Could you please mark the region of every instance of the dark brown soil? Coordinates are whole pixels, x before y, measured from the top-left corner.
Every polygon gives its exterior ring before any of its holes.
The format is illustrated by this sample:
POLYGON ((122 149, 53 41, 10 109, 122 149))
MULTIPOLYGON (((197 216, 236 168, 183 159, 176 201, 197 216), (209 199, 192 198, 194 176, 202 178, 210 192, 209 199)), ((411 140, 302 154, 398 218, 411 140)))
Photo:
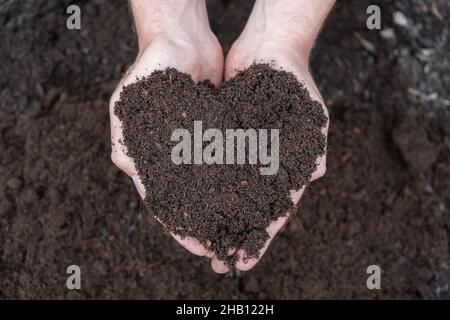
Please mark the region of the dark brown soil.
MULTIPOLYGON (((2 55, 0 88, 0 298, 210 298, 214 299, 297 298, 447 298, 450 284, 450 141, 450 122, 448 106, 450 81, 448 23, 450 8, 447 0, 397 1, 339 1, 324 29, 313 54, 312 71, 331 114, 326 177, 309 186, 301 201, 297 215, 275 239, 255 269, 231 278, 213 274, 207 260, 190 254, 163 231, 159 223, 149 220, 131 181, 111 163, 108 100, 121 76, 136 54, 136 41, 126 3, 106 0, 82 2, 82 30, 69 32, 65 27, 65 10, 73 1, 37 1, 13 0, 0 3, 0 51, 2 55), (381 7, 383 29, 391 29, 395 37, 384 37, 380 32, 367 30, 365 23, 367 6, 375 2, 381 7), (66 269, 69 264, 78 264, 82 271, 82 291, 68 291, 66 287, 66 269), (374 263, 382 268, 382 290, 368 290, 366 268, 374 263), (405 28, 393 24, 392 13, 402 11, 412 26, 405 28), (422 97, 411 93, 410 88, 435 95, 422 97), (361 41, 362 37, 374 45, 369 52, 361 41), (423 49, 432 50, 431 60, 424 59, 423 49)), ((211 24, 227 49, 239 32, 251 7, 251 0, 218 1, 209 1, 211 24)))
MULTIPOLYGON (((195 84, 190 76, 171 69, 154 72, 149 76, 125 87, 114 109, 123 126, 124 143, 127 148, 127 154, 134 160, 138 174, 146 190, 145 204, 150 212, 165 226, 166 230, 183 237, 187 236, 195 238, 232 268, 238 255, 227 256, 230 249, 245 249, 246 258, 258 257, 260 251, 269 237, 266 229, 271 222, 295 209, 290 197, 290 190, 298 190, 306 184, 317 167, 316 158, 324 154, 326 138, 321 131, 328 121, 320 103, 311 99, 307 90, 292 73, 274 70, 266 64, 254 64, 217 88, 208 81, 195 84), (221 164, 194 164, 195 142, 191 141, 189 148, 189 164, 175 164, 171 158, 172 150, 180 141, 173 142, 171 136, 175 129, 186 129, 193 137, 195 121, 202 121, 202 133, 208 129, 218 129, 225 136, 228 129, 240 129, 267 130, 268 150, 271 154, 271 129, 279 130, 279 169, 270 175, 262 175, 260 169, 268 163, 249 163, 249 141, 237 141, 232 150, 236 161, 237 144, 242 142, 246 153, 245 164, 227 164, 225 160, 228 146, 221 152, 221 164)), ((202 151, 210 144, 203 142, 202 151)))

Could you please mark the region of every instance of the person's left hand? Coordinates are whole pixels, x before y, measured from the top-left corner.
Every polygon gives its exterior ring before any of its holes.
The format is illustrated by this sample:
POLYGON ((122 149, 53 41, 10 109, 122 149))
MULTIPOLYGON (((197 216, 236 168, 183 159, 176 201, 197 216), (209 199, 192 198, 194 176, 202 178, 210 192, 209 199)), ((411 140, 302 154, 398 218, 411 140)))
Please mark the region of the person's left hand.
MULTIPOLYGON (((325 115, 329 119, 328 111, 325 105, 322 97, 313 79, 309 70, 308 52, 289 45, 289 42, 277 41, 265 41, 264 37, 260 38, 254 33, 246 34, 245 29, 240 38, 234 43, 226 59, 225 68, 225 80, 232 78, 238 70, 243 70, 248 67, 253 63, 267 63, 273 67, 285 70, 294 74, 300 82, 304 84, 309 91, 312 99, 320 102, 323 108, 325 115)), ((238 253, 239 259, 236 264, 237 268, 242 271, 248 271, 256 265, 267 249, 274 237, 282 228, 290 218, 290 214, 279 218, 270 224, 266 230, 269 236, 264 246, 260 251, 259 258, 247 258, 244 250, 239 249, 238 253)), ((310 181, 313 181, 323 176, 326 171, 326 155, 317 159, 317 169, 312 175, 310 181)), ((291 198, 294 205, 297 205, 304 192, 305 186, 300 190, 291 190, 291 198)), ((326 137, 328 133, 328 122, 322 131, 326 137)))

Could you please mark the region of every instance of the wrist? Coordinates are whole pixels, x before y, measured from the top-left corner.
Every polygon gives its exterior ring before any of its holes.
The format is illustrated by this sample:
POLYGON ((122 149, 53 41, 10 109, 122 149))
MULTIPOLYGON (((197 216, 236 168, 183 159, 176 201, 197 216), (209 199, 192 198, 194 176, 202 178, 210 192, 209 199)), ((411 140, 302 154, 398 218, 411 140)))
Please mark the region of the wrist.
POLYGON ((336 0, 298 0, 294 1, 290 0, 256 0, 252 15, 254 18, 256 28, 260 28, 255 32, 262 32, 265 40, 276 42, 291 48, 296 48, 301 54, 307 58, 314 45, 316 39, 324 22, 336 0), (257 27, 258 24, 264 27, 257 27))
POLYGON ((186 34, 187 33, 196 34, 205 29, 210 30, 206 9, 205 0, 130 0, 130 2, 135 22, 140 52, 144 49, 157 37, 169 37, 172 35, 186 34))

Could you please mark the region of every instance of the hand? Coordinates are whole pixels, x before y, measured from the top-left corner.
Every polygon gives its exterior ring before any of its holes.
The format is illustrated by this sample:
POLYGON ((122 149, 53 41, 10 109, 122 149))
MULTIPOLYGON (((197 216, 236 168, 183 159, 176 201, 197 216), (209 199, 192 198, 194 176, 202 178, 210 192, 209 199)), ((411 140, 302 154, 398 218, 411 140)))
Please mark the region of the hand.
MULTIPOLYGON (((195 82, 208 79, 218 87, 223 79, 223 55, 221 47, 211 30, 208 23, 204 1, 180 0, 171 0, 157 1, 151 0, 139 1, 131 1, 139 42, 139 54, 111 97, 109 108, 111 122, 112 162, 132 178, 141 197, 145 198, 145 189, 139 179, 133 160, 126 155, 126 147, 121 143, 123 139, 121 122, 114 114, 113 110, 115 102, 119 100, 121 89, 125 86, 151 74, 155 70, 162 70, 171 67, 191 75, 195 82)), ((171 234, 179 243, 195 255, 210 257, 213 270, 218 271, 226 269, 225 264, 209 251, 195 239, 187 237, 183 239, 177 235, 171 234)))
MULTIPOLYGON (((328 112, 324 104, 323 99, 309 71, 309 54, 322 24, 334 3, 334 0, 311 1, 307 0, 294 1, 288 0, 257 0, 245 29, 233 45, 228 54, 225 65, 225 80, 232 78, 238 70, 242 70, 254 63, 267 63, 277 68, 292 72, 308 89, 312 98, 320 102, 328 119, 328 112)), ((269 238, 260 252, 259 257, 263 255, 273 238, 289 219, 289 214, 271 223, 266 230, 269 235, 269 238)), ((253 258, 247 259, 244 251, 241 248, 238 252, 239 259, 235 265, 239 270, 246 271, 254 267, 260 259, 253 258)), ((311 182, 323 176, 326 170, 326 155, 317 158, 318 168, 312 175, 311 182)), ((304 191, 305 187, 300 190, 291 190, 291 199, 296 206, 304 191)), ((328 130, 328 124, 322 131, 327 136, 328 130)), ((228 269, 218 270, 223 272, 228 269)))

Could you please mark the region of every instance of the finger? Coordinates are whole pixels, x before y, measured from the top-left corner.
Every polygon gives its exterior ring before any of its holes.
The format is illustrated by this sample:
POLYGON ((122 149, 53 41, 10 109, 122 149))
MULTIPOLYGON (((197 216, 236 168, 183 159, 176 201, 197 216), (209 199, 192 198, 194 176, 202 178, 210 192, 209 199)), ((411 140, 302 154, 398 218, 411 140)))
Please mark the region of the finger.
POLYGON ((131 177, 134 184, 138 192, 142 199, 146 198, 145 197, 145 188, 140 179, 138 175, 134 175, 131 177))
MULTIPOLYGON (((213 255, 210 251, 205 248, 197 239, 190 237, 182 237, 171 232, 170 235, 180 244, 186 249, 190 252, 195 255, 200 256, 212 257, 213 255)), ((153 215, 154 218, 166 228, 165 224, 155 215, 153 215)))
POLYGON ((111 126, 111 144, 112 146, 111 159, 114 164, 128 175, 131 176, 136 175, 137 173, 134 163, 132 159, 126 155, 126 147, 123 143, 122 125, 119 119, 114 113, 114 105, 117 100, 119 94, 117 89, 110 101, 109 109, 111 126))
MULTIPOLYGON (((192 237, 182 237, 171 232, 171 236, 181 245, 190 252, 195 255, 200 256, 204 256, 210 258, 214 257, 214 253, 213 253, 205 248, 198 240, 192 237)), ((154 218, 165 227, 167 227, 165 225, 157 216, 153 215, 154 218)))
MULTIPOLYGON (((234 51, 232 46, 228 54, 228 55, 225 60, 224 80, 227 81, 235 76, 238 70, 236 65, 235 65, 231 62, 237 59, 233 57, 232 56, 234 51)), ((242 70, 249 66, 243 65, 238 67, 240 68, 238 69, 242 70)))
POLYGON ((323 103, 321 103, 322 107, 327 118, 327 120, 326 125, 321 129, 322 133, 325 137, 325 148, 324 153, 323 155, 318 157, 317 161, 318 165, 316 171, 312 173, 310 180, 311 182, 316 180, 322 177, 326 174, 326 159, 327 145, 326 147, 328 133, 329 125, 329 116, 328 111, 326 107, 323 103))
POLYGON ((228 251, 228 256, 231 256, 235 254, 237 250, 237 249, 233 247, 234 248, 229 248, 228 251))
POLYGON ((310 180, 311 182, 316 180, 324 176, 326 172, 326 154, 323 154, 325 155, 319 157, 318 160, 318 165, 316 171, 312 173, 310 180))
POLYGON ((251 269, 256 265, 259 260, 259 258, 244 259, 244 258, 246 254, 244 250, 242 249, 241 248, 238 252, 239 257, 243 257, 236 262, 236 268, 241 271, 247 271, 251 269))
POLYGON ((238 253, 239 259, 236 263, 237 268, 242 271, 247 271, 253 268, 264 254, 269 246, 274 237, 278 232, 285 224, 289 220, 289 215, 285 215, 287 216, 280 217, 275 221, 270 224, 266 230, 269 235, 269 239, 266 242, 264 246, 260 251, 258 258, 249 258, 251 259, 246 258, 246 253, 243 249, 239 249, 238 253))
POLYGON ((109 110, 111 126, 111 135, 112 151, 111 156, 113 163, 128 175, 131 176, 137 175, 137 171, 133 160, 127 156, 127 149, 123 142, 124 141, 122 129, 122 124, 118 117, 114 113, 115 103, 120 100, 120 95, 124 87, 149 74, 151 70, 156 69, 156 65, 148 63, 146 64, 147 68, 140 68, 136 62, 135 62, 124 74, 117 88, 112 95, 109 104, 109 110))
MULTIPOLYGON (((212 252, 206 249, 197 239, 190 237, 181 238, 179 235, 171 234, 175 240, 179 243, 190 252, 195 255, 199 256, 203 256, 211 259, 211 267, 214 272, 221 274, 229 272, 229 269, 223 261, 218 259, 216 255, 212 252)), ((232 255, 235 253, 236 249, 230 249, 228 253, 232 255)))
POLYGON ((116 150, 113 149, 111 153, 111 159, 114 164, 120 169, 125 172, 129 177, 133 176, 137 174, 137 172, 135 168, 134 163, 129 157, 124 154, 124 152, 116 150))
POLYGON ((179 236, 172 233, 171 232, 172 237, 180 244, 190 252, 195 255, 200 256, 212 257, 213 255, 210 251, 205 248, 197 239, 190 237, 185 237, 183 238, 179 236))
MULTIPOLYGON (((286 223, 289 219, 291 214, 289 212, 284 216, 280 217, 276 220, 270 224, 266 230, 269 236, 269 238, 266 242, 264 246, 260 251, 259 258, 246 259, 246 253, 242 248, 238 252, 239 260, 237 261, 236 266, 239 270, 243 271, 247 271, 254 267, 265 253, 276 234, 277 234, 286 223)), ((299 191, 292 190, 290 191, 291 197, 292 202, 297 205, 305 190, 305 185, 299 191)))
POLYGON ((230 270, 229 269, 225 264, 225 263, 214 256, 211 260, 211 268, 212 268, 214 272, 221 274, 226 273, 230 270))
MULTIPOLYGON (((326 156, 327 148, 325 144, 325 147, 324 154, 321 156, 319 156, 317 161, 318 165, 316 171, 312 173, 310 180, 311 182, 316 180, 324 176, 326 172, 326 160, 327 160, 326 156)), ((329 126, 329 118, 328 111, 324 104, 322 104, 322 106, 324 110, 324 112, 328 119, 326 125, 322 128, 322 132, 326 138, 326 139, 325 143, 327 143, 328 130, 329 126)))
MULTIPOLYGON (((212 269, 217 273, 225 273, 229 271, 229 269, 223 261, 218 259, 216 255, 214 255, 210 258, 212 259, 211 264, 212 269)), ((228 256, 231 256, 235 254, 237 250, 237 249, 233 247, 228 249, 228 256)))
POLYGON ((248 66, 243 67, 239 69, 237 69, 230 67, 226 66, 224 74, 224 80, 227 81, 235 76, 238 71, 247 68, 248 66))
POLYGON ((207 250, 197 239, 190 237, 181 238, 181 237, 177 235, 171 234, 174 239, 191 253, 198 256, 202 256, 206 257, 211 258, 211 267, 214 272, 221 274, 228 272, 229 270, 225 263, 218 259, 212 252, 207 250))
POLYGON ((292 201, 295 206, 297 205, 305 190, 306 186, 304 186, 299 190, 290 190, 291 199, 292 201))

